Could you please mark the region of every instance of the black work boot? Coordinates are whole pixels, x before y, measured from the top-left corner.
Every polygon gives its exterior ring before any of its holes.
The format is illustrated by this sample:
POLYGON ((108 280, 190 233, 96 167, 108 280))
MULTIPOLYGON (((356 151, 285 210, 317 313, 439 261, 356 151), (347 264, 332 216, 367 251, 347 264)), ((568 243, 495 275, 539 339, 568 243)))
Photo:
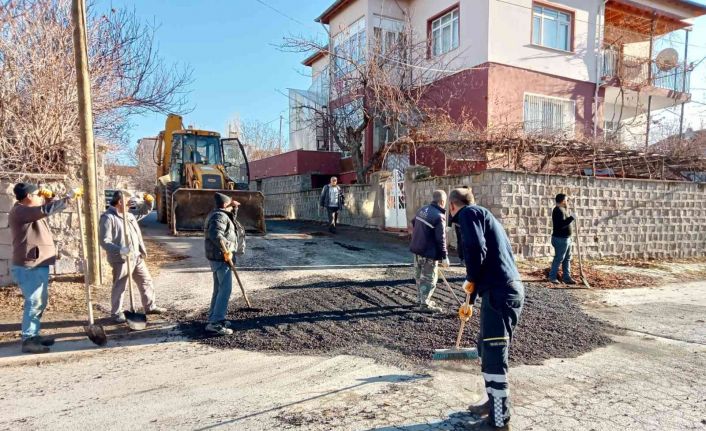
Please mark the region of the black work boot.
POLYGON ((22 345, 22 349, 21 349, 23 353, 37 354, 48 353, 50 349, 46 346, 42 345, 40 337, 36 336, 23 340, 22 345))
POLYGON ((490 401, 486 400, 484 403, 480 404, 472 405, 468 407, 468 411, 473 415, 481 418, 486 417, 490 414, 490 401))
POLYGON ((38 336, 41 345, 49 347, 55 344, 55 339, 47 337, 42 336, 38 336))

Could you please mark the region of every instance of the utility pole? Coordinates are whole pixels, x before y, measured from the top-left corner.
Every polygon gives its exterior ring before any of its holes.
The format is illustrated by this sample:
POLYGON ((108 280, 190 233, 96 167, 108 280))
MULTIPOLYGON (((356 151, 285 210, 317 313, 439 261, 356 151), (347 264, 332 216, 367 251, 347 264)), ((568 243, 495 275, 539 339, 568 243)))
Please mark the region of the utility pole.
POLYGON ((100 252, 98 248, 97 205, 96 159, 94 142, 90 79, 88 67, 87 41, 86 30, 86 11, 85 0, 72 0, 73 44, 76 72, 80 130, 81 154, 82 158, 83 206, 86 231, 86 256, 87 268, 83 268, 90 284, 96 284, 100 282, 100 252))

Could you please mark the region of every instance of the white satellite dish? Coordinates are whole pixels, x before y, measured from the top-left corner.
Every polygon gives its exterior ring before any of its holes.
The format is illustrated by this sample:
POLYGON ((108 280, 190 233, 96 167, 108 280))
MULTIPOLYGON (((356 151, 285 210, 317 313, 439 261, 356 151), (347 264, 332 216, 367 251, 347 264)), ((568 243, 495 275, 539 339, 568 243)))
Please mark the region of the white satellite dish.
POLYGON ((668 71, 677 67, 679 60, 679 55, 675 48, 667 48, 658 53, 655 60, 656 64, 660 71, 668 71))

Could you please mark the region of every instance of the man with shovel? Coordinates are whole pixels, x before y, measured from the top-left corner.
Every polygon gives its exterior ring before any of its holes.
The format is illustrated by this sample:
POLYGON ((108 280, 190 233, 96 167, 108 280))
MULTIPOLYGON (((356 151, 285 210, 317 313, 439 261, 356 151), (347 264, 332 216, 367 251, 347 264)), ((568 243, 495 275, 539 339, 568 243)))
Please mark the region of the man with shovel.
POLYGON ((469 410, 479 416, 487 416, 489 425, 497 429, 509 429, 510 409, 508 375, 508 356, 514 330, 518 322, 524 302, 524 288, 517 270, 508 238, 502 226, 489 210, 474 204, 474 199, 470 189, 459 188, 451 191, 449 198, 449 209, 453 222, 460 226, 463 251, 466 267, 466 280, 463 285, 464 291, 471 294, 471 305, 479 295, 482 299, 480 318, 480 328, 477 345, 481 363, 481 369, 488 397, 487 401, 481 405, 471 406, 469 410))
POLYGON ((232 289, 233 272, 230 263, 234 263, 234 254, 238 241, 236 225, 236 220, 239 203, 224 194, 216 193, 214 197, 216 207, 209 215, 204 227, 205 243, 205 255, 209 261, 213 276, 213 292, 209 310, 208 322, 205 328, 207 332, 219 335, 230 335, 234 332, 230 327, 230 322, 225 318, 232 289))
POLYGON ((50 190, 40 189, 37 185, 29 183, 18 183, 12 188, 17 201, 11 210, 8 219, 12 240, 12 262, 11 271, 13 278, 20 288, 24 299, 24 308, 21 329, 22 353, 47 353, 54 340, 40 336, 40 321, 48 301, 49 266, 56 262, 56 248, 46 218, 64 210, 69 200, 81 195, 79 189, 71 190, 64 199, 56 199, 50 190))
POLYGON ((123 299, 128 281, 128 266, 133 271, 130 275, 136 282, 141 295, 142 303, 146 314, 163 314, 167 309, 155 305, 155 296, 151 277, 145 261, 147 253, 138 223, 152 211, 155 199, 149 194, 144 194, 144 203, 133 212, 128 211, 126 216, 123 212, 123 199, 128 198, 120 191, 115 191, 111 199, 110 207, 101 215, 99 225, 99 242, 106 252, 108 262, 111 266, 113 277, 113 285, 111 295, 111 315, 115 323, 126 323, 126 318, 123 309, 123 299), (128 232, 123 236, 124 224, 123 217, 127 217, 128 232), (132 265, 128 265, 127 259, 131 259, 132 265), (123 241, 124 236, 127 240, 127 244, 123 241))

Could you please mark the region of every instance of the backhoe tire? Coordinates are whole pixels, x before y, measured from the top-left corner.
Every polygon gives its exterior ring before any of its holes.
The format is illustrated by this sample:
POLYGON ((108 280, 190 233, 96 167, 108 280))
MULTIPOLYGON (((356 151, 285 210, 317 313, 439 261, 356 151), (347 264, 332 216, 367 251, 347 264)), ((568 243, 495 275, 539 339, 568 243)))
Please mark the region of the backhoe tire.
POLYGON ((165 186, 159 185, 161 186, 156 187, 155 194, 160 196, 160 201, 157 207, 157 217, 159 223, 167 223, 166 201, 166 190, 165 186), (157 188, 160 191, 157 194, 157 188))

